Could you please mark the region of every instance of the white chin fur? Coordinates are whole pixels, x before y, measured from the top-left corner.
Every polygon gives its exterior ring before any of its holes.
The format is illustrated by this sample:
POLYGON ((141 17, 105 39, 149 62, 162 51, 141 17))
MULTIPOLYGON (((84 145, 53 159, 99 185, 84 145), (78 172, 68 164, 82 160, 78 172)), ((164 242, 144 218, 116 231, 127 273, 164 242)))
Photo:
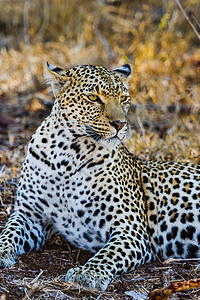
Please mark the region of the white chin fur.
POLYGON ((109 149, 111 149, 115 148, 119 145, 121 144, 121 140, 119 138, 115 137, 108 139, 100 139, 98 142, 103 146, 109 149))

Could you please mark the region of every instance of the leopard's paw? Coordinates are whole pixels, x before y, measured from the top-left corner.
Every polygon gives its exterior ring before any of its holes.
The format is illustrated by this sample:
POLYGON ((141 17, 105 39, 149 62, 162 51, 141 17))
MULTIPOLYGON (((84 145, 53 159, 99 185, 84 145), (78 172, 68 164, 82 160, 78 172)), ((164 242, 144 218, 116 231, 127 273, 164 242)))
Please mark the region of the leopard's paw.
POLYGON ((11 247, 6 246, 4 247, 0 246, 0 268, 6 268, 11 266, 15 264, 15 259, 14 248, 10 246, 11 247))
POLYGON ((90 288, 95 288, 102 291, 105 291, 112 278, 107 275, 104 275, 103 272, 91 270, 90 268, 82 266, 82 267, 73 268, 69 270, 68 271, 65 278, 65 281, 69 281, 68 280, 76 282, 81 283, 85 286, 89 287, 90 288))

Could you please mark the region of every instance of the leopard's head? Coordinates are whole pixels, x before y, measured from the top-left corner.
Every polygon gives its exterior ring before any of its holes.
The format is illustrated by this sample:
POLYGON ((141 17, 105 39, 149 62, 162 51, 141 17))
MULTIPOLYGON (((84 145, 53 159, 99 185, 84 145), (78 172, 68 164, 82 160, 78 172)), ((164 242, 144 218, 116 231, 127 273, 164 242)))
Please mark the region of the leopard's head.
POLYGON ((131 74, 131 68, 129 64, 124 65, 120 68, 111 71, 101 66, 83 65, 72 68, 66 71, 60 68, 46 63, 45 76, 48 81, 51 82, 54 94, 56 98, 60 113, 68 124, 72 125, 79 136, 90 136, 97 141, 105 145, 108 144, 118 145, 127 133, 127 121, 126 117, 130 102, 130 98, 127 85, 131 74))

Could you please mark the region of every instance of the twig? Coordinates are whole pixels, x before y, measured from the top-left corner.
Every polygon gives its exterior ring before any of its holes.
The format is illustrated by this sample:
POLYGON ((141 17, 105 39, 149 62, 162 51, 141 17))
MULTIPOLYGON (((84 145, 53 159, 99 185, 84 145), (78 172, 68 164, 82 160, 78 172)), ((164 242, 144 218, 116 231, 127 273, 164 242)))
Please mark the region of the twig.
POLYGON ((41 276, 44 271, 42 269, 39 274, 31 281, 31 284, 33 284, 38 281, 39 277, 41 276))
POLYGON ((173 258, 175 259, 171 258, 166 260, 165 259, 164 264, 168 264, 174 262, 181 262, 186 261, 184 262, 191 261, 200 261, 200 258, 191 258, 181 259, 183 258, 179 259, 173 258))
POLYGON ((33 284, 31 288, 27 293, 27 290, 26 289, 24 290, 26 295, 21 299, 24 300, 30 300, 31 299, 30 296, 34 294, 39 288, 39 282, 37 282, 33 284))
POLYGON ((30 296, 35 293, 35 290, 36 292, 39 288, 39 282, 38 280, 40 276, 41 276, 44 271, 42 269, 39 274, 30 282, 30 286, 27 285, 27 286, 29 289, 29 290, 28 292, 25 288, 24 292, 25 290, 25 296, 21 299, 23 300, 27 300, 31 299, 30 296))
POLYGON ((192 23, 186 13, 181 4, 179 0, 175 0, 176 2, 176 3, 180 9, 186 19, 190 25, 197 36, 200 41, 200 35, 193 24, 192 23))

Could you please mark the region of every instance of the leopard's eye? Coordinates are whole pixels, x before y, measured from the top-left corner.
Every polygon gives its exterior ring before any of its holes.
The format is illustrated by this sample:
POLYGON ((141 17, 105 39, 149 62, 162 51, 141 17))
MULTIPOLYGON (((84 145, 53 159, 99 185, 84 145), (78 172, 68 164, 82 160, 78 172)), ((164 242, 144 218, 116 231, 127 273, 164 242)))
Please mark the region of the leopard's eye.
POLYGON ((120 99, 123 104, 124 102, 124 104, 129 102, 129 97, 127 96, 121 96, 120 99))
POLYGON ((89 101, 90 100, 91 102, 95 102, 101 104, 102 104, 102 102, 100 98, 96 95, 90 94, 91 95, 86 95, 89 101))
POLYGON ((89 95, 87 96, 89 100, 93 101, 97 101, 99 99, 98 96, 94 95, 89 95))

